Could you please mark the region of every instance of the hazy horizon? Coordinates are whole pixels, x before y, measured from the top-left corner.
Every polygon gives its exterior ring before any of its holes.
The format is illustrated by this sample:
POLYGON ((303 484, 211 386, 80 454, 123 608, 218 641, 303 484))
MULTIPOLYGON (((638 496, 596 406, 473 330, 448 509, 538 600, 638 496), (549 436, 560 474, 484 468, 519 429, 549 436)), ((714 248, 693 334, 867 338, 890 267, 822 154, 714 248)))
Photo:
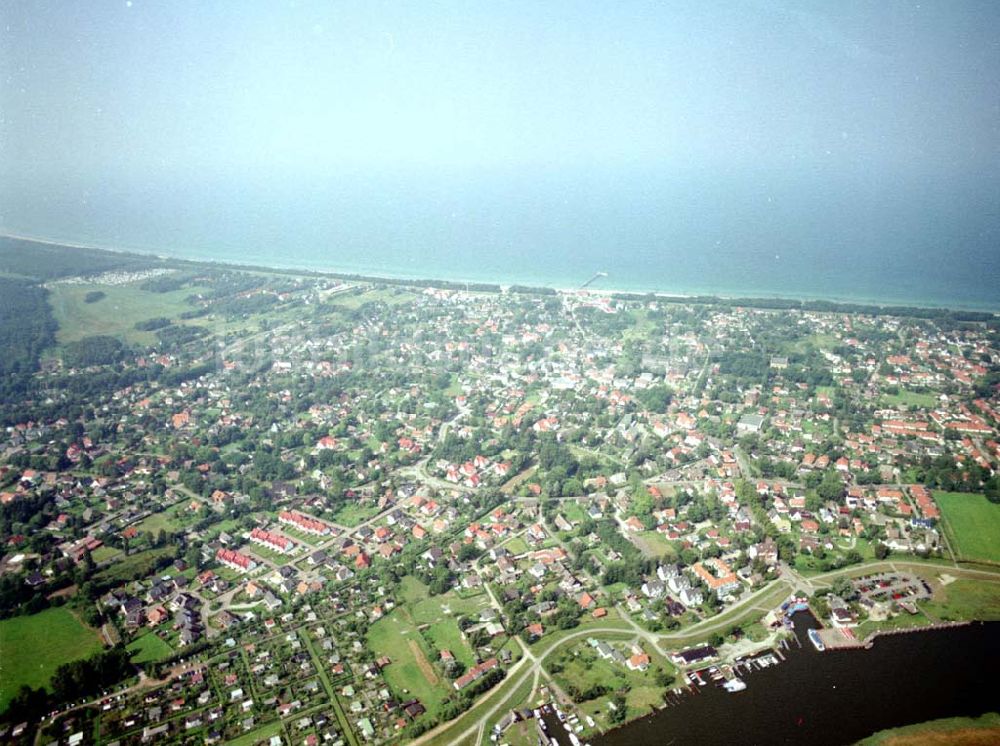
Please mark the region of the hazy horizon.
POLYGON ((0 230, 43 237, 215 258, 250 254, 276 263, 407 272, 422 262, 421 274, 502 272, 513 281, 586 278, 595 269, 618 269, 619 286, 644 282, 664 291, 777 292, 997 304, 1000 297, 1000 46, 995 42, 1000 10, 991 3, 816 3, 736 2, 714 6, 625 3, 603 8, 528 3, 401 6, 389 3, 162 3, 135 1, 79 5, 12 3, 3 10, 4 45, 0 45, 0 230))

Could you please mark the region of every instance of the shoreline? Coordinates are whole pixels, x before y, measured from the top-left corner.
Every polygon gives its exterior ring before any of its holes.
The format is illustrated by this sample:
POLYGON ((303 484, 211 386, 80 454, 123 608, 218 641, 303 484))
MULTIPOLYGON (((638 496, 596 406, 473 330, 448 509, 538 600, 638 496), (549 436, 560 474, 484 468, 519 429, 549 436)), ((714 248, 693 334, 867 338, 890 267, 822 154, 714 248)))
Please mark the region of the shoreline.
POLYGON ((298 265, 260 264, 202 257, 194 259, 155 250, 126 247, 111 247, 77 241, 66 241, 0 231, 0 239, 29 242, 47 246, 106 252, 115 254, 137 256, 190 265, 208 265, 263 272, 274 272, 362 281, 439 286, 454 289, 462 285, 482 289, 488 286, 503 292, 510 288, 564 295, 583 294, 597 296, 659 299, 667 302, 716 303, 739 305, 741 301, 762 309, 795 310, 790 304, 829 304, 838 308, 802 308, 796 309, 820 312, 847 312, 866 313, 865 309, 876 308, 891 315, 892 310, 922 309, 930 311, 986 314, 994 316, 1000 315, 1000 300, 991 305, 958 306, 917 301, 894 301, 837 296, 793 295, 748 292, 740 294, 713 292, 702 293, 603 287, 576 288, 544 283, 523 284, 518 282, 464 278, 450 279, 401 273, 383 274, 332 268, 319 269, 298 265), (770 301, 776 305, 764 305, 770 301))
MULTIPOLYGON (((845 645, 818 651, 809 650, 809 654, 824 656, 832 652, 860 654, 868 654, 879 639, 921 633, 927 634, 998 623, 990 620, 976 619, 968 619, 948 622, 933 623, 900 629, 896 628, 877 629, 855 644, 845 645)), ((654 721, 666 711, 673 707, 684 705, 683 699, 666 703, 654 704, 650 711, 639 714, 605 730, 599 730, 596 736, 604 744, 608 738, 616 739, 627 729, 640 723, 654 721)), ((724 657, 715 662, 705 662, 700 665, 734 666, 737 660, 746 660, 780 650, 782 645, 762 642, 754 646, 750 652, 739 655, 734 658, 724 657)), ((683 698, 690 690, 697 692, 697 688, 685 682, 686 671, 702 669, 695 665, 682 669, 678 668, 678 679, 682 682, 673 691, 683 698)), ((778 670, 785 661, 785 657, 781 655, 778 670)), ((806 644, 799 644, 800 649, 806 649, 806 644)), ((744 673, 754 673, 752 667, 744 673)), ((797 636, 792 632, 791 637, 797 636)))

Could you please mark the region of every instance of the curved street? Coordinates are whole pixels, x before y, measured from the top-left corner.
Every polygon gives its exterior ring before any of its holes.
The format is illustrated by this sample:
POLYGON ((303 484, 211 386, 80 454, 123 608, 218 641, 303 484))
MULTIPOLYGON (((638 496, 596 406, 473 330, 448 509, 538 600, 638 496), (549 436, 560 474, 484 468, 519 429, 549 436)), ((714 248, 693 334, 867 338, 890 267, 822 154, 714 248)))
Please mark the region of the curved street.
MULTIPOLYGON (((626 626, 595 625, 556 636, 552 641, 541 639, 547 646, 536 654, 517 637, 523 655, 508 671, 504 680, 481 697, 466 713, 429 731, 413 741, 416 746, 427 744, 473 744, 477 746, 488 742, 487 725, 505 709, 523 704, 523 699, 512 702, 512 697, 529 678, 533 679, 532 692, 536 691, 540 681, 551 679, 544 666, 545 659, 569 642, 594 635, 605 634, 643 639, 665 658, 669 657, 664 645, 681 647, 702 641, 708 636, 741 620, 747 610, 765 613, 757 605, 767 598, 771 607, 777 606, 781 599, 793 592, 801 592, 810 595, 819 587, 828 587, 837 577, 883 571, 896 571, 901 568, 925 573, 929 570, 938 570, 957 577, 1000 582, 1000 572, 909 561, 878 561, 832 571, 806 578, 785 565, 780 578, 737 602, 722 613, 677 632, 655 633, 645 630, 620 610, 626 626), (470 723, 465 721, 474 713, 476 718, 470 723)), ((492 591, 488 589, 492 603, 498 606, 492 591)))

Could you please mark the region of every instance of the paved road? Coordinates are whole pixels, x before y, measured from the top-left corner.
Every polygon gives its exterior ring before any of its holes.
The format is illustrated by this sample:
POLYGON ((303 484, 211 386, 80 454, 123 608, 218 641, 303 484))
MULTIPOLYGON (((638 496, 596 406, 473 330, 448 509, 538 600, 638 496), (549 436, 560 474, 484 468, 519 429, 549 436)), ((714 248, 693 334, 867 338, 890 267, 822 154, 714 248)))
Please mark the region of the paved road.
MULTIPOLYGON (((874 562, 864 565, 857 565, 825 573, 806 579, 790 568, 786 569, 781 578, 729 607, 721 614, 680 631, 662 634, 652 633, 640 627, 625 614, 625 619, 633 630, 624 630, 619 627, 590 627, 566 635, 537 655, 518 641, 525 654, 509 671, 503 683, 491 690, 472 707, 477 710, 489 706, 475 722, 456 733, 449 732, 458 725, 458 719, 441 725, 413 741, 418 746, 436 737, 447 733, 451 744, 482 744, 487 740, 486 726, 504 707, 518 704, 509 701, 512 695, 529 676, 534 676, 533 688, 537 688, 539 677, 548 677, 543 666, 545 659, 568 642, 607 631, 618 634, 631 632, 650 643, 659 654, 665 655, 664 645, 672 643, 682 644, 689 643, 692 637, 704 637, 730 625, 756 602, 784 587, 789 593, 829 586, 834 579, 844 575, 885 571, 895 571, 902 567, 926 574, 928 570, 937 570, 958 576, 1000 582, 1000 572, 959 568, 943 565, 902 561, 898 562, 874 562), (506 696, 499 696, 497 692, 507 692, 506 696)), ((497 602, 490 592, 491 601, 497 602)))

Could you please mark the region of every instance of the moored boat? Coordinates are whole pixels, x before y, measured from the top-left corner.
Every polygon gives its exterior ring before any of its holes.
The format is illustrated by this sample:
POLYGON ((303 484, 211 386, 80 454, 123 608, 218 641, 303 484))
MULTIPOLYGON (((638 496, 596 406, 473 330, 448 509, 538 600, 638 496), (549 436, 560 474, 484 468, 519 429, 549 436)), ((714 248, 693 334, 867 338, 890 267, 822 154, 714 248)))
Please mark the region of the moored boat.
POLYGON ((817 629, 809 629, 808 632, 809 639, 817 650, 817 651, 822 652, 825 650, 825 646, 820 638, 817 629))
POLYGON ((730 693, 734 693, 745 690, 747 687, 746 683, 742 680, 738 678, 734 678, 723 683, 723 688, 730 693))

